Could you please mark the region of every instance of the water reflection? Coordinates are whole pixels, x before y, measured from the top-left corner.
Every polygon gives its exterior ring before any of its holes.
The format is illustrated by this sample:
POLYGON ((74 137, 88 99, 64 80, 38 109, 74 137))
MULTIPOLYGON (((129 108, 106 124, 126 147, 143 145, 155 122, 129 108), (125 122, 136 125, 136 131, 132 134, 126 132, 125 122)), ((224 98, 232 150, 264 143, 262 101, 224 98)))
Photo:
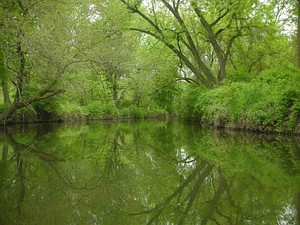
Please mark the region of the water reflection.
POLYGON ((249 136, 204 130, 194 126, 168 122, 141 122, 139 123, 102 123, 79 126, 36 127, 2 130, 0 134, 2 149, 0 165, 0 224, 157 224, 296 224, 299 214, 299 142, 293 138, 274 136, 249 136))

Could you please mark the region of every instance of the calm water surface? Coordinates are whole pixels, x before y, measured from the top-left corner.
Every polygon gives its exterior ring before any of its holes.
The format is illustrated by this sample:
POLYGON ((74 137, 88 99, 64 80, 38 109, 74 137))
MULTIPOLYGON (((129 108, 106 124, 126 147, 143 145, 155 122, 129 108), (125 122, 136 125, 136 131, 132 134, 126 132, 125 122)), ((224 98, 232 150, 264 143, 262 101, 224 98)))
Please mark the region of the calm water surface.
POLYGON ((29 225, 67 225, 71 224, 132 225, 157 224, 215 225, 244 224, 296 225, 300 214, 299 200, 300 196, 299 152, 300 144, 296 137, 264 136, 206 130, 191 124, 187 125, 173 122, 152 122, 105 122, 86 125, 32 125, 26 128, 14 127, 0 131, 0 225, 24 224, 29 225))

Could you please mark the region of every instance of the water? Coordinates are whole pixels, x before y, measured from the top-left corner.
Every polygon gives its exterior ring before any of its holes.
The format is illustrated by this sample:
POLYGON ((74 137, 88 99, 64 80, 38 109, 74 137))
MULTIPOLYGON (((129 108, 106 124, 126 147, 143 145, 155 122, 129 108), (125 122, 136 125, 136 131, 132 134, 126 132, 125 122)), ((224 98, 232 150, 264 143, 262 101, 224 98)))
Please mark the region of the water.
POLYGON ((172 224, 209 224, 256 224, 296 224, 300 212, 299 199, 300 185, 299 140, 295 137, 288 137, 264 135, 255 135, 206 130, 194 125, 169 122, 104 122, 78 126, 48 124, 25 127, 15 127, 0 131, 0 225, 24 224, 28 225, 109 224, 115 225, 172 224))

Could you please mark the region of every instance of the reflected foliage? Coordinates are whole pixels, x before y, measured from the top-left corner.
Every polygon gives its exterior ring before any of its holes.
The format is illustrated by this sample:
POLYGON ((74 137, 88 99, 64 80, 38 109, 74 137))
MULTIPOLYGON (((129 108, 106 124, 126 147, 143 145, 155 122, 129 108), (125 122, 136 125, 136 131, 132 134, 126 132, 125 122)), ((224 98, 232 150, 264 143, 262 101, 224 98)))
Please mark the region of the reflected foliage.
POLYGON ((298 195, 299 191, 299 139, 280 136, 269 136, 251 135, 205 130, 197 126, 173 122, 153 121, 151 122, 104 122, 87 125, 40 125, 25 127, 15 127, 1 130, 0 135, 1 152, 0 171, 0 224, 161 224, 296 224, 299 211, 298 195))

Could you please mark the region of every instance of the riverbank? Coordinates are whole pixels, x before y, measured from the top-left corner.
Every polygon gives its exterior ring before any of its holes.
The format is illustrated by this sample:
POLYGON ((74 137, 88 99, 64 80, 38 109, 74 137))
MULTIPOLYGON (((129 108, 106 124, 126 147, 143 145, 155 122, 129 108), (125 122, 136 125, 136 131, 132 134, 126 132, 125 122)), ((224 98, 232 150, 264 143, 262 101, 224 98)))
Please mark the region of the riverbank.
POLYGON ((44 102, 33 106, 32 109, 24 108, 15 113, 15 114, 8 123, 28 123, 51 122, 81 122, 99 120, 127 120, 157 118, 161 119, 172 118, 196 121, 206 126, 236 130, 241 130, 253 132, 300 134, 300 75, 299 70, 289 68, 281 69, 277 69, 265 71, 249 82, 239 82, 228 79, 227 83, 213 89, 209 90, 190 85, 186 90, 181 86, 179 86, 180 90, 174 98, 172 107, 167 110, 162 106, 158 106, 154 104, 147 104, 138 106, 131 104, 123 104, 118 111, 113 104, 105 105, 93 103, 86 106, 75 105, 71 102, 44 102))
MULTIPOLYGON (((296 128, 292 129, 289 128, 285 129, 283 128, 279 129, 275 127, 269 126, 260 126, 260 127, 245 123, 237 123, 221 120, 211 121, 205 120, 201 120, 187 120, 195 124, 199 124, 204 127, 220 130, 225 130, 232 131, 249 133, 276 134, 294 135, 299 136, 300 132, 299 123, 296 128)), ((128 117, 130 116, 124 117, 107 117, 96 118, 80 117, 72 117, 74 118, 67 117, 54 117, 50 119, 46 120, 32 119, 24 118, 24 120, 20 118, 9 122, 5 125, 13 125, 40 124, 47 123, 51 124, 58 123, 72 124, 91 123, 102 121, 114 121, 118 122, 123 121, 147 121, 152 120, 156 121, 159 120, 164 121, 164 120, 188 122, 185 120, 176 118, 166 117, 157 117, 153 116, 153 117, 142 118, 128 117)))
POLYGON ((289 69, 281 70, 270 70, 260 75, 249 83, 241 82, 232 82, 208 91, 204 91, 195 97, 195 93, 190 94, 187 98, 183 100, 184 104, 181 114, 187 118, 200 121, 204 124, 222 128, 260 132, 300 133, 300 75, 298 70, 289 69))

